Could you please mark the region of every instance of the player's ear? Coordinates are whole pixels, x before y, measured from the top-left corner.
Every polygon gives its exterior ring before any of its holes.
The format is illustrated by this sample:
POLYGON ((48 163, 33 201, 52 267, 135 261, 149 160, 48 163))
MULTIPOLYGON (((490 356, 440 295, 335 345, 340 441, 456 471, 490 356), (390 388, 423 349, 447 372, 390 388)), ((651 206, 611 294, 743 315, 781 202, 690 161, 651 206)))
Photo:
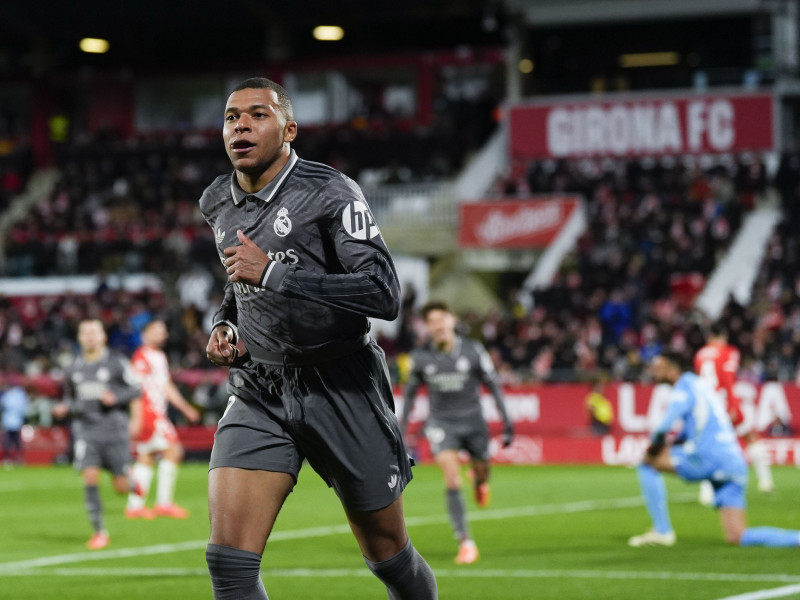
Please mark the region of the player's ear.
POLYGON ((291 120, 286 123, 284 130, 284 142, 289 143, 293 141, 296 137, 297 133, 297 125, 296 121, 291 120))

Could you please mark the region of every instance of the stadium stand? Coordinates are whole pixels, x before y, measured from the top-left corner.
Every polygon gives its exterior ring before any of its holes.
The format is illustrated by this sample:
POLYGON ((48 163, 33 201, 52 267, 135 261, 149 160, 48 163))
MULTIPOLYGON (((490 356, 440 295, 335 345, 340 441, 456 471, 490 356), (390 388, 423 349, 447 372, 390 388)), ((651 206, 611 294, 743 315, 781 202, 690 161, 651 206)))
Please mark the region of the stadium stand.
MULTIPOLYGON (((744 348, 745 375, 755 380, 794 381, 800 356, 798 292, 798 242, 789 234, 800 226, 800 155, 787 150, 773 179, 757 153, 724 156, 710 163, 684 155, 658 159, 575 159, 514 162, 489 193, 496 198, 574 192, 586 199, 589 226, 549 287, 534 292, 531 310, 511 298, 515 290, 501 290, 500 300, 506 308, 461 314, 463 325, 487 344, 506 382, 589 380, 604 372, 617 380, 641 380, 645 361, 665 344, 691 352, 700 345, 708 317, 693 309, 694 301, 751 212, 777 189, 784 219, 771 237, 749 304, 741 305, 733 298, 722 311, 733 341, 744 348)), ((128 137, 104 128, 74 132, 70 141, 56 144, 59 180, 3 231, 0 276, 19 278, 128 275, 140 272, 160 272, 165 286, 158 290, 122 291, 103 284, 90 293, 0 297, 0 354, 6 369, 35 375, 57 372, 70 346, 76 321, 83 315, 102 315, 112 333, 112 344, 128 349, 134 321, 144 313, 167 313, 172 333, 167 350, 172 364, 188 370, 209 368, 199 351, 205 344, 204 327, 222 280, 211 238, 196 209, 196 200, 211 175, 229 170, 215 131, 180 129, 176 132, 134 132, 128 137)), ((387 110, 379 103, 361 103, 344 122, 306 127, 296 146, 305 158, 330 163, 363 183, 384 184, 452 180, 495 131, 500 103, 509 89, 494 85, 470 96, 461 92, 474 83, 469 72, 429 83, 431 121, 424 123, 387 110)), ((0 128, 0 211, 19 197, 30 177, 33 162, 23 135, 0 128)), ((414 325, 402 324, 403 341, 381 339, 392 361, 401 361, 414 325)), ((455 51, 439 74, 470 61, 455 51)))

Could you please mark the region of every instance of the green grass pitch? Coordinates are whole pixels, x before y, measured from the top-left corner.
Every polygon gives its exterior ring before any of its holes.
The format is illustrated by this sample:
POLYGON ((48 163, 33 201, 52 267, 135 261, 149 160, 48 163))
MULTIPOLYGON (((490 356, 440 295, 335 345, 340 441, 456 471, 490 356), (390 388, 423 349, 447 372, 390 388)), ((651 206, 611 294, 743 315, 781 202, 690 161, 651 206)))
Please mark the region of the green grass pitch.
MULTIPOLYGON (((715 512, 696 503, 697 488, 668 477, 673 522, 679 538, 674 548, 628 548, 626 539, 647 529, 649 521, 640 499, 635 471, 621 467, 581 466, 495 466, 493 473, 491 506, 481 511, 470 496, 466 497, 472 531, 480 549, 482 559, 473 566, 455 566, 452 561, 457 549, 445 513, 441 476, 435 466, 416 466, 415 477, 404 497, 411 538, 436 572, 441 599, 671 600, 710 600, 742 595, 746 598, 800 598, 800 549, 729 548, 724 542, 715 512)), ((176 499, 192 512, 188 520, 127 521, 122 515, 125 498, 114 495, 106 474, 101 489, 112 544, 107 550, 91 552, 84 545, 91 532, 84 512, 80 476, 68 467, 31 467, 0 470, 0 598, 76 600, 175 600, 212 597, 203 554, 209 530, 206 509, 206 466, 189 462, 180 472, 176 499)), ((262 574, 271 599, 375 599, 387 597, 381 585, 366 569, 336 496, 305 466, 299 483, 280 516, 262 562, 262 574)), ((800 529, 800 470, 793 467, 774 468, 777 490, 772 496, 759 495, 752 480, 748 500, 750 524, 800 529)))

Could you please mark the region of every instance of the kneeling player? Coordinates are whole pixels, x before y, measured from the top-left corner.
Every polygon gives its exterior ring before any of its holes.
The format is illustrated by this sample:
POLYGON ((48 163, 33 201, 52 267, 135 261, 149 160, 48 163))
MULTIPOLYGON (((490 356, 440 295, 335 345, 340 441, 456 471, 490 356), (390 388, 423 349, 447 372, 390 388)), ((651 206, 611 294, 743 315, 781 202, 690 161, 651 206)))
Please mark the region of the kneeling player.
POLYGON ((672 472, 687 481, 711 480, 714 489, 714 505, 718 510, 726 541, 744 546, 800 547, 800 531, 780 529, 772 527, 746 527, 745 496, 748 472, 746 462, 729 417, 714 390, 689 370, 682 355, 671 352, 665 352, 653 359, 651 370, 656 380, 673 386, 667 413, 654 432, 642 464, 638 468, 639 480, 646 505, 654 526, 646 533, 630 538, 629 545, 636 547, 650 545, 672 546, 677 540, 669 516, 666 490, 661 472, 672 472), (671 428, 678 420, 683 420, 683 428, 676 439, 681 443, 669 443, 665 440, 671 428))

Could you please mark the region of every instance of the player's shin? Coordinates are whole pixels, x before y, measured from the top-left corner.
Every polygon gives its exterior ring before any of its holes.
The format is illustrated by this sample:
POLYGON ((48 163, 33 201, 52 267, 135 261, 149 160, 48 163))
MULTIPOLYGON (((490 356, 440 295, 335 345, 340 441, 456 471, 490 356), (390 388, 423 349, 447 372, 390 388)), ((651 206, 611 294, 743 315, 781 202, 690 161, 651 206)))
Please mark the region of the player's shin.
POLYGON ((466 518, 466 511, 462 495, 460 489, 448 489, 446 492, 446 504, 450 521, 457 539, 459 542, 469 537, 466 518))
POLYGON ((774 483, 772 475, 769 453, 763 441, 758 440, 749 444, 746 451, 757 476, 759 491, 770 493, 774 490, 774 483))
POLYGON ((772 527, 752 527, 745 530, 742 535, 739 542, 741 546, 789 547, 796 547, 800 546, 800 531, 783 529, 772 527))
POLYGON ((648 465, 640 465, 637 469, 640 484, 646 507, 653 523, 654 529, 659 533, 668 533, 672 531, 672 527, 668 509, 666 488, 663 477, 657 470, 648 465))
POLYGON ((89 519, 95 532, 103 531, 103 525, 102 502, 100 498, 98 486, 96 485, 87 485, 85 488, 85 505, 89 519))
POLYGON ((153 476, 153 467, 137 462, 132 468, 130 473, 132 492, 128 495, 127 508, 134 510, 140 510, 144 507, 149 491, 153 476))
POLYGON ((261 557, 259 554, 231 547, 209 543, 206 550, 206 560, 211 579, 214 600, 269 600, 260 576, 261 557))

